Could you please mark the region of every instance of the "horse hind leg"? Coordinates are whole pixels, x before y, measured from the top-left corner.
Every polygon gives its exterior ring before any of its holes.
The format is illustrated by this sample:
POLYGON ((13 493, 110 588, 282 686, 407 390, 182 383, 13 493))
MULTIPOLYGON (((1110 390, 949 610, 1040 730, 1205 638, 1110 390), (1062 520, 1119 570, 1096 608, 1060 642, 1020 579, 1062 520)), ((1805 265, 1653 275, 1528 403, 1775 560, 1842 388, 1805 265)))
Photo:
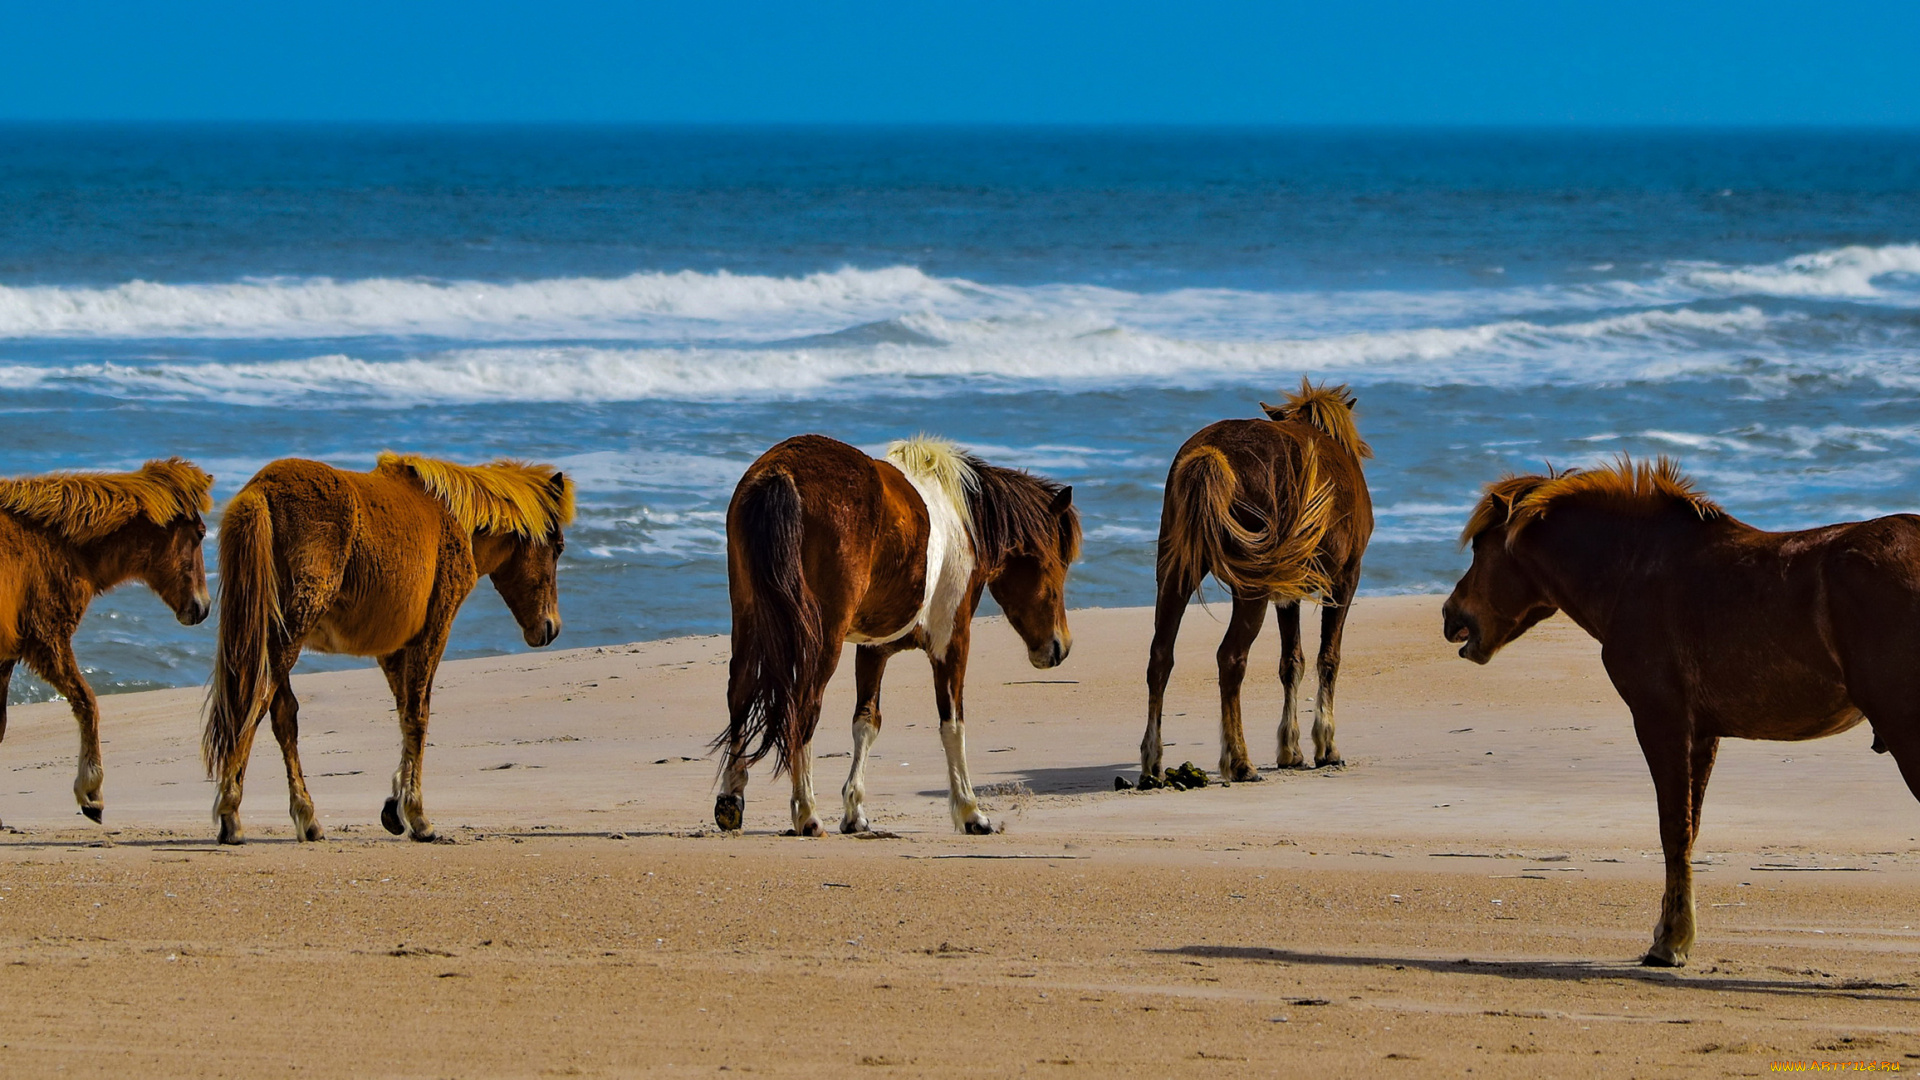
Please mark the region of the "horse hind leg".
POLYGON ((1147 671, 1148 693, 1148 718, 1141 745, 1141 773, 1139 787, 1145 789, 1160 787, 1163 770, 1162 719, 1165 693, 1175 661, 1175 646, 1185 610, 1197 583, 1175 582, 1162 579, 1157 590, 1153 634, 1147 671))
POLYGON ((843 788, 843 814, 840 830, 847 835, 870 831, 871 826, 865 811, 865 772, 870 751, 879 734, 882 722, 879 703, 880 684, 889 653, 883 648, 862 645, 856 651, 856 677, 858 702, 852 723, 853 746, 848 780, 843 788))
POLYGON ((1341 766, 1345 764, 1335 744, 1335 691, 1340 665, 1345 621, 1351 605, 1357 581, 1342 584, 1322 608, 1321 640, 1317 660, 1318 681, 1315 718, 1311 734, 1315 749, 1315 767, 1341 766))
POLYGON ((287 675, 282 673, 276 681, 276 689, 269 709, 273 730, 282 752, 288 778, 290 809, 296 839, 303 841, 317 841, 323 839, 323 830, 317 823, 314 806, 305 781, 298 751, 298 703, 292 691, 287 675))
POLYGON ((1248 653, 1264 622, 1266 603, 1264 599, 1235 597, 1229 625, 1217 652, 1221 706, 1221 753, 1219 767, 1222 778, 1229 781, 1254 781, 1262 779, 1251 763, 1245 742, 1241 693, 1247 665, 1248 653))
MULTIPOLYGON (((812 771, 813 759, 812 743, 822 709, 825 688, 837 664, 839 649, 824 649, 796 705, 800 721, 795 746, 791 747, 792 794, 790 808, 794 835, 815 837, 824 835, 824 827, 818 815, 812 771)), ((837 638, 831 640, 845 639, 844 627, 837 638)))
POLYGON ((1301 619, 1299 601, 1274 605, 1281 638, 1281 655, 1279 665, 1279 675, 1284 695, 1282 714, 1277 732, 1277 765, 1281 768, 1297 768, 1306 765, 1301 749, 1298 721, 1299 702, 1306 668, 1301 642, 1301 619))

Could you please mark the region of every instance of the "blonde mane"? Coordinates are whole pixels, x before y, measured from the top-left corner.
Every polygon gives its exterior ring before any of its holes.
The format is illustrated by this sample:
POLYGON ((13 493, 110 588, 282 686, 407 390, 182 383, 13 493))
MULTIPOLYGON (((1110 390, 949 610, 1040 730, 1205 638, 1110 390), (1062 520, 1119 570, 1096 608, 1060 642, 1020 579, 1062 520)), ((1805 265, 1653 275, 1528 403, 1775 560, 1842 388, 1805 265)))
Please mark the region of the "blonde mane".
POLYGON ((428 492, 444 504, 463 530, 481 533, 516 535, 543 544, 557 529, 571 523, 574 516, 574 490, 571 480, 563 477, 558 492, 551 481, 561 473, 552 466, 505 459, 478 466, 467 466, 425 457, 382 452, 374 471, 392 474, 410 474, 418 479, 428 492))
POLYGON ((969 456, 952 442, 923 433, 910 438, 891 442, 885 457, 910 477, 930 483, 947 495, 970 535, 974 533, 971 507, 974 497, 980 490, 980 476, 969 456))
POLYGON ((1285 394, 1285 404, 1274 407, 1263 402, 1260 407, 1276 422, 1301 422, 1320 430, 1358 460, 1372 457, 1372 449, 1359 435, 1352 411, 1357 400, 1346 385, 1314 386, 1304 376, 1299 391, 1285 394))
POLYGON ((211 475, 190 462, 177 457, 146 462, 139 471, 127 473, 62 473, 0 481, 0 509, 39 523, 76 543, 87 543, 107 535, 142 517, 161 527, 177 519, 211 510, 211 475))
POLYGON ((1508 475, 1487 486, 1460 539, 1463 545, 1491 527, 1504 524, 1510 528, 1509 536, 1544 518, 1557 503, 1584 499, 1624 513, 1644 515, 1678 505, 1686 508, 1704 522, 1726 517, 1724 509, 1700 492, 1695 483, 1681 472, 1677 463, 1662 454, 1654 462, 1634 461, 1624 454, 1609 465, 1587 470, 1572 470, 1544 475, 1508 475))

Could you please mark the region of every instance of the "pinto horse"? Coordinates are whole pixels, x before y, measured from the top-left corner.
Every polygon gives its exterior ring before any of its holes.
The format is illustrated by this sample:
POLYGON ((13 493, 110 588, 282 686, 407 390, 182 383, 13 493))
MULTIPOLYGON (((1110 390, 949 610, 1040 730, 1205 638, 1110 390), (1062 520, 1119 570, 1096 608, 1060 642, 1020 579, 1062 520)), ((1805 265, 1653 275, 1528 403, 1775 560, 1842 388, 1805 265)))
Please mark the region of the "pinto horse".
POLYGON ((303 648, 378 658, 397 705, 403 753, 380 819, 387 830, 426 842, 436 838, 423 806, 421 770, 432 682, 457 611, 482 575, 491 579, 533 648, 550 644, 560 631, 555 572, 574 505, 571 482, 553 467, 506 460, 469 467, 423 457, 382 454, 371 473, 346 472, 312 460, 284 459, 265 466, 228 505, 220 528, 221 616, 203 746, 209 774, 220 784, 214 810, 222 844, 243 842, 239 816, 243 776, 258 721, 266 713, 285 758, 295 834, 306 841, 322 838, 297 754, 297 704, 289 673, 303 648))
POLYGON ((1315 595, 1322 600, 1316 710, 1312 733, 1315 767, 1343 764, 1334 741, 1334 696, 1345 622, 1373 525, 1372 506, 1360 461, 1372 455, 1352 420, 1355 400, 1345 386, 1316 387, 1304 380, 1280 407, 1261 404, 1269 419, 1223 420, 1200 430, 1179 449, 1167 478, 1158 545, 1155 620, 1148 670, 1148 722, 1141 746, 1141 788, 1158 787, 1162 781, 1162 711, 1177 635, 1189 601, 1209 572, 1229 591, 1234 605, 1217 657, 1221 703, 1221 776, 1230 781, 1260 781, 1246 747, 1240 701, 1248 654, 1262 627, 1266 605, 1274 604, 1282 639, 1280 674, 1285 694, 1276 755, 1280 767, 1304 766, 1296 718, 1304 670, 1299 602, 1315 595))
POLYGON ((1558 610, 1602 643, 1602 662, 1630 712, 1656 791, 1667 878, 1661 912, 1644 964, 1675 967, 1685 963, 1696 935, 1690 856, 1719 739, 1805 740, 1835 734, 1870 718, 1879 748, 1891 751, 1911 791, 1920 792, 1920 516, 1899 515, 1793 532, 1766 532, 1736 521, 1702 493, 1665 456, 1653 464, 1620 459, 1608 468, 1505 478, 1487 487, 1462 536, 1474 559, 1443 608, 1444 634, 1466 659, 1485 665, 1501 647, 1558 610))
POLYGON ((734 492, 727 518, 732 654, 728 691, 729 727, 714 743, 725 751, 714 821, 724 831, 741 828, 748 768, 771 752, 792 778, 791 818, 795 835, 821 835, 810 770, 823 693, 846 641, 857 642, 852 768, 843 792, 842 833, 867 832, 864 776, 867 758, 881 727, 880 684, 888 657, 914 647, 929 653, 949 779, 949 805, 955 828, 977 835, 994 831, 972 792, 965 753, 962 693, 972 616, 985 588, 999 602, 1037 669, 1063 662, 1072 644, 1064 607, 1064 578, 1080 547, 1080 526, 1069 488, 1019 470, 995 467, 942 441, 924 437, 894 443, 883 461, 822 435, 802 435, 776 445, 750 466, 734 492))
POLYGON ((67 700, 79 726, 80 746, 74 794, 84 814, 97 823, 103 819, 103 777, 96 699, 74 656, 71 639, 93 598, 129 580, 139 580, 160 596, 183 625, 199 625, 210 612, 202 549, 212 476, 185 460, 152 460, 133 473, 68 473, 0 481, 0 737, 5 736, 6 696, 15 664, 22 660, 67 700))

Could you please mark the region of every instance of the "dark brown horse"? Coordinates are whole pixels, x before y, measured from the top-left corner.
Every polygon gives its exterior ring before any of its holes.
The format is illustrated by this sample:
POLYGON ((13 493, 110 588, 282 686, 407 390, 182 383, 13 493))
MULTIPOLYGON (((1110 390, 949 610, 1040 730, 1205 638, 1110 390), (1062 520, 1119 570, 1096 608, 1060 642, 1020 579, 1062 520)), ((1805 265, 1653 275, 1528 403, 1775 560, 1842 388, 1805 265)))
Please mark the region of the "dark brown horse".
POLYGON ((1282 638, 1280 675, 1286 697, 1278 730, 1278 765, 1304 766, 1297 725, 1298 696, 1304 674, 1299 602, 1317 596, 1322 602, 1316 711, 1312 732, 1316 767, 1343 763, 1334 743, 1334 697, 1345 619, 1359 580, 1361 563, 1373 526, 1371 500, 1360 462, 1372 454, 1353 421, 1354 399, 1345 386, 1313 387, 1306 380, 1279 408, 1262 404, 1270 419, 1225 420, 1200 430, 1179 449, 1167 479, 1158 547, 1155 622, 1148 671, 1148 723, 1141 747, 1141 788, 1159 786, 1162 774, 1162 710, 1179 628, 1190 599, 1209 572, 1232 594, 1232 616, 1217 655, 1221 701, 1221 776, 1232 781, 1260 780, 1245 744, 1240 699, 1248 653, 1261 629, 1267 604, 1274 604, 1282 638))
POLYGON ((1072 644, 1064 607, 1064 581, 1081 541, 1070 489, 1022 471, 992 466, 943 442, 922 437, 893 444, 884 461, 821 435, 803 435, 778 444, 751 465, 736 489, 727 517, 732 633, 728 730, 714 743, 725 751, 714 820, 724 830, 741 828, 748 768, 771 752, 792 777, 791 821, 797 835, 820 835, 811 776, 812 744, 824 692, 846 641, 857 642, 853 764, 843 794, 842 832, 866 832, 864 775, 867 757, 881 727, 879 687, 889 655, 908 648, 925 649, 931 660, 954 826, 969 833, 992 833, 993 825, 977 804, 966 769, 962 692, 973 614, 984 589, 991 592, 1026 645, 1032 665, 1049 669, 1065 659, 1072 644))
POLYGON ((1602 643, 1602 663, 1627 706, 1655 785, 1667 887, 1646 964, 1675 967, 1686 961, 1696 934, 1690 860, 1707 783, 1721 737, 1799 741, 1835 734, 1870 718, 1878 747, 1890 750, 1910 788, 1920 794, 1920 516, 1902 515, 1786 533, 1759 531, 1728 516, 1663 457, 1652 465, 1625 460, 1591 471, 1507 477, 1488 487, 1463 535, 1474 561, 1444 606, 1444 633, 1465 658, 1484 664, 1504 645, 1558 610, 1602 643))
POLYGON ((137 473, 64 474, 0 481, 0 736, 4 736, 6 695, 15 664, 22 659, 68 701, 79 727, 80 753, 74 792, 82 811, 96 823, 103 819, 103 775, 96 700, 72 651, 72 637, 93 598, 127 581, 138 580, 156 592, 185 626, 201 623, 210 611, 202 550, 212 477, 187 461, 176 458, 147 462, 137 473))
POLYGON ((574 505, 571 483, 553 467, 506 461, 469 467, 421 457, 383 454, 371 473, 346 472, 312 460, 282 459, 263 468, 226 507, 220 530, 221 620, 203 747, 210 775, 221 785, 214 809, 222 844, 243 841, 238 812, 245 768, 258 721, 269 714, 288 772, 291 814, 300 840, 322 838, 297 753, 297 704, 289 674, 302 649, 377 657, 394 697, 402 734, 402 757, 380 819, 388 831, 425 841, 435 838, 423 805, 421 770, 432 683, 455 616, 480 577, 490 577, 533 648, 550 644, 560 631, 555 572, 574 505))

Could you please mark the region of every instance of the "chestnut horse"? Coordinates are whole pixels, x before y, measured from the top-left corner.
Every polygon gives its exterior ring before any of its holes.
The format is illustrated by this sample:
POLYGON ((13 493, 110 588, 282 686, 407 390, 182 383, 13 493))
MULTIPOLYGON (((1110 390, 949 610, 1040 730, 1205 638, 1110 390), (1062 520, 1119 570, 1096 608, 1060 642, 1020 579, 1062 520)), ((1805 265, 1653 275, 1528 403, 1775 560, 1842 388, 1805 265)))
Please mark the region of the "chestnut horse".
POLYGON ((843 640, 858 643, 852 765, 843 793, 842 833, 866 832, 864 771, 881 726, 879 688, 888 657, 907 648, 925 649, 931 659, 940 732, 948 767, 950 809, 955 828, 978 835, 994 831, 971 790, 965 753, 962 693, 973 612, 986 588, 1022 639, 1035 668, 1051 668, 1064 660, 1072 644, 1064 607, 1064 578, 1080 547, 1080 526, 1069 488, 1019 470, 995 467, 942 441, 923 437, 894 443, 883 461, 822 435, 802 435, 776 445, 750 466, 735 491, 727 516, 729 581, 733 617, 728 730, 714 743, 725 750, 714 821, 724 830, 741 828, 748 768, 771 752, 792 777, 791 818, 796 835, 820 835, 811 776, 812 743, 826 686, 837 665, 843 640))
POLYGON ((1179 449, 1167 477, 1158 545, 1155 620, 1148 670, 1148 722, 1141 746, 1141 788, 1160 787, 1162 775, 1162 711, 1177 635, 1189 602, 1208 572, 1231 593, 1232 614, 1217 656, 1221 702, 1221 777, 1232 782, 1261 780, 1245 745, 1240 698, 1248 654, 1262 627, 1267 603, 1274 605, 1282 639, 1280 669, 1285 701, 1278 731, 1278 766, 1304 766, 1297 723, 1298 699, 1304 672, 1299 602, 1317 596, 1322 603, 1316 710, 1312 731, 1315 767, 1343 764, 1334 740, 1334 696, 1346 616, 1358 584, 1362 559, 1373 528, 1372 505, 1360 461, 1372 455, 1352 419, 1356 401, 1345 386, 1316 387, 1304 380, 1280 407, 1261 404, 1269 419, 1220 420, 1196 433, 1179 449))
POLYGON ((1510 476, 1488 486, 1463 535, 1474 562, 1444 605, 1444 633, 1465 658, 1484 665, 1504 645, 1558 610, 1602 643, 1602 663, 1627 706, 1655 785, 1667 879, 1662 908, 1645 964, 1677 967, 1685 962, 1696 934, 1690 856, 1719 739, 1804 740, 1835 734, 1870 718, 1879 748, 1890 749, 1910 789, 1920 797, 1920 519, 1907 514, 1780 534, 1755 529, 1728 516, 1663 457, 1652 465, 1623 458, 1607 468, 1546 475, 1510 476))
POLYGON ((571 483, 553 467, 506 461, 468 467, 423 457, 382 454, 371 473, 346 472, 312 460, 284 459, 265 466, 228 505, 220 527, 221 617, 203 747, 209 773, 220 784, 214 810, 222 844, 243 842, 239 816, 243 776, 258 721, 266 713, 285 757, 295 835, 308 841, 322 838, 297 754, 297 704, 288 676, 303 647, 378 658, 395 700, 402 736, 401 760, 380 818, 388 831, 425 842, 435 838, 423 806, 421 770, 432 682, 457 611, 481 576, 490 577, 533 648, 548 645, 560 632, 555 573, 574 505, 571 483))
POLYGON ((102 768, 96 699, 74 656, 71 639, 93 598, 129 580, 139 580, 160 596, 184 626, 198 625, 210 612, 202 550, 212 477, 186 460, 152 460, 133 473, 68 473, 0 481, 0 738, 5 733, 7 692, 15 664, 22 659, 68 701, 79 727, 80 747, 74 794, 83 812, 96 823, 103 819, 102 768))

